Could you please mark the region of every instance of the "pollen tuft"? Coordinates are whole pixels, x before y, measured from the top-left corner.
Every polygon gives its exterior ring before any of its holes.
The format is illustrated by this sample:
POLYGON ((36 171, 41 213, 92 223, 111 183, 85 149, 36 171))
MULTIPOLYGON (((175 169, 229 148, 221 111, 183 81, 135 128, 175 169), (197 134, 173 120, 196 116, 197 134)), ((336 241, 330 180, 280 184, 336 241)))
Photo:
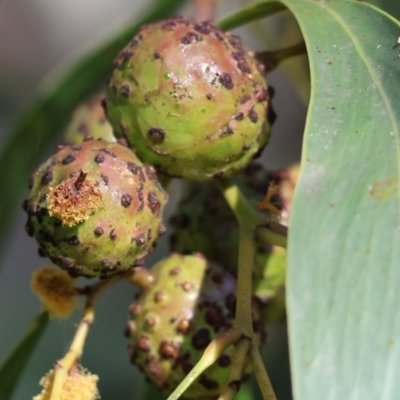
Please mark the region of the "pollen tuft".
POLYGON ((50 216, 58 218, 63 225, 71 227, 87 220, 89 216, 103 206, 103 196, 101 191, 94 181, 89 179, 81 180, 82 172, 78 179, 74 178, 67 179, 55 187, 49 189, 47 196, 47 203, 50 216))
MULTIPOLYGON (((81 366, 72 370, 64 383, 61 394, 60 400, 98 400, 100 398, 97 386, 98 376, 92 374, 86 369, 81 366)), ((40 384, 43 388, 41 393, 33 397, 33 400, 50 400, 54 381, 54 370, 50 370, 40 381, 40 384)))
POLYGON ((43 308, 49 312, 51 316, 61 318, 66 318, 79 306, 79 302, 73 297, 77 295, 76 289, 72 286, 73 278, 67 273, 52 266, 44 266, 33 272, 31 282, 31 289, 39 298, 43 304, 43 308))

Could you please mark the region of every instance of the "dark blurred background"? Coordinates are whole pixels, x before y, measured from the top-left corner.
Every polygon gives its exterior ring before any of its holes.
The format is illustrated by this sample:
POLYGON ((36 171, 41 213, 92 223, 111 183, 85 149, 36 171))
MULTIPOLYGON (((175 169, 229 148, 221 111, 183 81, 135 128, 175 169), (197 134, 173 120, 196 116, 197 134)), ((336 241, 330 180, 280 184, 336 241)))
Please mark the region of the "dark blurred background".
MULTIPOLYGON (((0 150, 7 139, 11 126, 40 93, 41 89, 54 82, 59 66, 66 62, 72 63, 82 55, 101 44, 122 26, 138 17, 152 3, 144 0, 83 0, 2 0, 0 4, 0 150)), ((138 375, 136 368, 129 364, 123 332, 128 315, 128 306, 132 300, 134 291, 131 285, 120 283, 108 291, 101 299, 97 309, 95 324, 90 331, 82 362, 89 370, 100 376, 99 386, 102 399, 137 399, 144 389, 142 377, 138 375)), ((45 260, 38 257, 36 243, 24 232, 25 214, 19 209, 6 239, 7 243, 0 256, 0 361, 4 358, 25 330, 28 324, 40 309, 40 303, 30 290, 29 283, 32 271, 44 264, 45 260)), ((277 91, 273 102, 278 118, 274 126, 271 141, 262 158, 263 163, 273 169, 285 167, 299 160, 309 92, 308 70, 305 55, 284 63, 281 67, 268 76, 268 81, 277 91)), ((28 399, 39 392, 38 380, 52 367, 55 360, 63 355, 71 340, 80 312, 76 311, 72 318, 64 321, 53 320, 27 366, 21 382, 14 394, 13 400, 28 399)), ((291 17, 284 14, 258 23, 239 31, 246 46, 255 50, 273 49, 296 43, 301 39, 297 28, 291 28, 291 17)), ((286 329, 283 325, 269 327, 269 339, 264 351, 270 375, 280 400, 291 400, 286 329)), ((217 16, 223 16, 250 2, 244 0, 221 1, 217 16)), ((149 266, 168 253, 168 240, 164 236, 159 242, 157 250, 146 259, 149 266)), ((167 207, 166 220, 173 211, 180 192, 180 182, 174 182, 170 190, 172 200, 167 207)), ((399 15, 400 2, 389 0, 383 5, 399 15)), ((181 13, 187 16, 192 16, 192 5, 189 0, 181 13)), ((37 148, 31 151, 41 151, 42 143, 38 143, 37 148)), ((42 160, 46 158, 49 154, 42 154, 42 160)), ((22 197, 15 202, 22 203, 22 197)))

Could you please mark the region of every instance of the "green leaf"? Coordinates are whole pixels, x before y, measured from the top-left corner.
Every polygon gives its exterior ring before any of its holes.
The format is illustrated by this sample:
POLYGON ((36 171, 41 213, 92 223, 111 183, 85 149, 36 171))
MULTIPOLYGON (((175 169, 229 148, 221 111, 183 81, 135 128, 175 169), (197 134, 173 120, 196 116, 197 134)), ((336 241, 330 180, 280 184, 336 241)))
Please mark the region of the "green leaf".
MULTIPOLYGON (((400 154, 399 135, 400 113, 400 48, 397 42, 400 35, 400 24, 391 17, 366 3, 346 0, 281 0, 291 10, 299 23, 307 45, 312 78, 312 93, 305 132, 301 176, 292 207, 288 253, 288 295, 289 329, 294 395, 297 400, 322 399, 398 399, 398 370, 400 363, 399 333, 400 329, 400 245, 399 178, 400 154)), ((247 18, 239 12, 232 19, 236 25, 247 18)), ((290 118, 290 110, 284 110, 287 114, 284 118, 290 118)), ((261 2, 257 6, 275 3, 261 2)))
POLYGON ((400 236, 399 199, 400 51, 397 42, 400 32, 400 23, 366 3, 342 0, 328 1, 282 0, 297 18, 307 44, 312 80, 312 94, 306 126, 302 159, 302 171, 293 204, 288 251, 288 293, 289 331, 294 393, 296 400, 322 399, 399 399, 398 384, 400 357, 399 333, 400 329, 400 236))
POLYGON ((277 13, 286 9, 284 5, 279 2, 275 1, 265 2, 266 1, 256 3, 230 15, 222 19, 218 23, 219 27, 224 30, 230 30, 249 23, 262 18, 273 15, 277 13))
POLYGON ((51 141, 68 120, 72 111, 76 105, 106 81, 112 70, 112 61, 117 54, 135 34, 141 25, 163 18, 177 10, 186 0, 159 0, 154 2, 145 16, 120 32, 115 38, 81 60, 66 72, 64 76, 57 84, 49 90, 23 115, 18 120, 0 154, 0 179, 1 185, 0 208, 0 243, 4 236, 15 210, 17 200, 26 186, 31 172, 36 166, 51 141))
POLYGON ((37 343, 48 324, 49 318, 47 312, 41 312, 30 324, 25 334, 20 341, 3 362, 0 367, 0 399, 5 400, 10 398, 15 387, 37 343))

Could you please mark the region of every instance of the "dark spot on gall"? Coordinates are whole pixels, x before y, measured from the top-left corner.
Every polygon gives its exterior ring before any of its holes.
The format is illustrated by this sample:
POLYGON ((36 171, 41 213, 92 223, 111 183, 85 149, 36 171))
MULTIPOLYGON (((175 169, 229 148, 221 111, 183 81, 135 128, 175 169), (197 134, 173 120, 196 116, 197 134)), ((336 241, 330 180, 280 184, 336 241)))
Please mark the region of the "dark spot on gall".
POLYGON ((198 42, 203 40, 203 37, 200 35, 194 32, 188 32, 186 35, 181 38, 180 42, 185 45, 186 45, 198 42))
POLYGON ((228 89, 232 89, 234 86, 233 80, 232 79, 229 73, 224 72, 220 75, 219 79, 220 83, 226 88, 228 89))
POLYGON ((236 113, 233 117, 234 119, 239 121, 243 120, 244 116, 244 113, 243 112, 240 112, 236 113))
POLYGON ((258 115, 254 109, 255 108, 252 108, 249 113, 248 115, 250 120, 254 123, 256 123, 258 120, 258 115))
POLYGON ((159 201, 158 200, 157 195, 153 192, 150 191, 148 194, 148 198, 149 206, 153 214, 159 213, 158 212, 159 210, 161 205, 159 201))
POLYGON ((75 267, 75 263, 70 259, 66 257, 62 256, 59 256, 57 259, 58 263, 61 267, 69 269, 69 268, 73 268, 75 267))
POLYGON ((69 154, 69 155, 65 157, 62 161, 62 164, 66 165, 71 163, 75 161, 75 158, 73 154, 69 154))
POLYGON ((169 271, 169 275, 171 276, 175 276, 179 274, 181 272, 181 268, 179 267, 175 267, 173 268, 169 271))
POLYGON ((164 359, 176 360, 178 356, 180 348, 180 344, 176 342, 163 340, 160 345, 159 349, 159 353, 161 357, 166 358, 164 359))
POLYGON ((194 285, 192 283, 188 282, 183 282, 181 285, 182 289, 187 292, 190 292, 194 290, 194 285))
POLYGON ((118 142, 121 146, 128 147, 128 143, 126 139, 124 138, 120 138, 118 139, 117 140, 117 144, 118 142))
POLYGON ((235 48, 237 49, 241 49, 242 47, 242 43, 241 38, 237 35, 235 35, 231 34, 229 39, 229 43, 235 48))
POLYGON ((145 172, 148 178, 151 180, 157 181, 157 176, 153 167, 147 164, 144 165, 145 172))
POLYGON ((132 238, 132 241, 136 243, 139 246, 144 245, 146 241, 145 236, 142 234, 136 237, 132 238))
POLYGON ((210 25, 208 21, 204 21, 206 22, 197 23, 194 25, 194 29, 199 32, 206 35, 210 33, 211 31, 210 29, 210 25))
POLYGON ((224 368, 228 367, 231 363, 231 359, 227 354, 223 354, 218 358, 217 363, 219 366, 224 368))
POLYGON ((37 206, 34 204, 33 203, 29 203, 27 207, 27 211, 26 209, 28 215, 31 216, 35 216, 37 212, 37 206))
POLYGON ((190 328, 190 321, 186 319, 184 319, 179 322, 179 323, 176 330, 177 330, 178 333, 184 334, 188 333, 188 332, 190 328))
POLYGON ((99 151, 104 153, 114 158, 116 158, 116 154, 109 150, 110 149, 104 148, 100 148, 99 151))
POLYGON ((105 175, 101 174, 100 176, 102 179, 105 185, 108 186, 109 180, 109 178, 105 175))
POLYGON ((141 168, 137 165, 131 162, 127 162, 127 168, 132 174, 136 175, 137 173, 140 169, 141 168))
POLYGON ((115 240, 117 239, 117 235, 114 229, 112 229, 109 234, 110 239, 114 241, 115 240))
POLYGON ((219 386, 218 382, 210 378, 209 378, 204 374, 202 374, 199 378, 199 383, 208 390, 214 390, 218 388, 219 386))
POLYGON ((104 155, 99 153, 99 154, 96 155, 94 159, 94 161, 98 164, 100 164, 104 162, 105 161, 105 157, 104 155))
POLYGON ((104 230, 101 226, 97 226, 94 230, 94 234, 97 236, 99 236, 103 235, 104 231, 104 230))
POLYGON ((224 127, 223 127, 219 136, 221 137, 225 137, 229 135, 231 135, 235 132, 228 126, 224 127))
POLYGON ((43 175, 41 181, 42 184, 45 185, 49 184, 53 179, 53 172, 51 170, 47 169, 43 175))
POLYGON ((196 331, 192 337, 191 342, 192 346, 197 350, 204 350, 208 345, 211 341, 210 333, 208 329, 206 328, 200 328, 200 329, 196 331))
POLYGON ((240 389, 241 385, 241 381, 239 380, 235 380, 230 382, 229 382, 228 386, 235 392, 237 393, 240 389))
POLYGON ((80 245, 80 241, 78 237, 75 235, 70 237, 69 237, 65 239, 66 242, 71 245, 76 246, 80 245))
POLYGON ((209 94, 206 94, 206 98, 209 100, 212 100, 213 97, 211 93, 207 93, 209 94))
POLYGON ((31 220, 29 219, 26 224, 25 226, 25 230, 28 235, 28 236, 33 237, 35 232, 34 227, 34 226, 31 220))
POLYGON ((168 21, 164 23, 161 27, 163 29, 171 31, 175 29, 177 25, 175 21, 171 20, 166 20, 168 21))
POLYGON ((145 323, 146 321, 146 325, 150 328, 154 327, 156 323, 156 321, 155 317, 149 316, 151 317, 146 318, 145 323))
POLYGON ((151 346, 149 338, 146 336, 142 335, 139 337, 138 344, 138 348, 143 351, 148 352, 151 350, 151 346))
POLYGON ((160 53, 156 52, 155 51, 154 56, 155 59, 159 59, 161 57, 160 53))
POLYGON ((151 140, 155 141, 156 142, 160 142, 164 141, 166 135, 164 130, 160 128, 154 127, 149 129, 148 134, 151 140))
POLYGON ((131 92, 131 88, 130 85, 125 83, 126 84, 122 84, 120 88, 120 92, 122 96, 128 98, 131 92))
POLYGON ((143 186, 141 186, 137 191, 138 203, 138 207, 136 211, 139 212, 143 210, 144 206, 143 188, 143 186))
POLYGON ((33 176, 31 176, 28 183, 28 188, 31 189, 32 189, 35 183, 35 180, 33 176))
POLYGON ((129 45, 130 47, 134 47, 138 45, 137 44, 140 42, 136 39, 132 39, 129 45))
POLYGON ((142 257, 137 259, 130 265, 133 267, 143 266, 145 263, 145 261, 144 257, 142 257))
POLYGON ((159 291, 155 292, 154 297, 154 301, 157 303, 161 302, 165 297, 165 293, 161 290, 157 290, 159 291))
POLYGON ((122 195, 121 200, 121 205, 124 207, 129 207, 131 205, 132 201, 132 196, 130 196, 130 195, 126 193, 122 195))

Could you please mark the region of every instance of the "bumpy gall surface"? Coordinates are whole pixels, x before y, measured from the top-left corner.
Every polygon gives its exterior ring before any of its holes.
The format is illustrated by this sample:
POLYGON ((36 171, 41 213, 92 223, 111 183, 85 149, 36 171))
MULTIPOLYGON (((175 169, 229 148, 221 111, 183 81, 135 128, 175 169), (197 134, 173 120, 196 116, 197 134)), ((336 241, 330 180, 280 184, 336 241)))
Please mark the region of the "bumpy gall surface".
MULTIPOLYGON (((216 261, 228 269, 233 275, 237 275, 237 268, 239 237, 239 228, 236 218, 217 187, 210 183, 187 183, 186 194, 179 204, 176 214, 171 218, 172 231, 170 238, 171 251, 187 254, 195 252, 201 252, 208 258, 216 261)), ((253 292, 262 302, 265 306, 263 310, 263 321, 268 322, 280 321, 285 315, 284 287, 286 266, 286 254, 285 250, 267 244, 256 238, 256 249, 253 270, 253 292)), ((248 201, 256 208, 258 203, 263 200, 271 185, 277 186, 277 192, 271 199, 271 203, 281 214, 280 222, 287 226, 291 200, 298 172, 298 166, 282 171, 268 171, 257 163, 252 163, 241 173, 232 179, 238 185, 248 201)))
MULTIPOLYGON (((147 377, 151 381, 166 393, 170 393, 182 380, 199 360, 205 349, 215 336, 233 325, 236 299, 235 295, 236 281, 232 275, 215 263, 209 262, 200 254, 188 256, 174 254, 156 264, 152 269, 155 280, 151 287, 143 291, 137 301, 131 305, 131 319, 128 324, 126 332, 131 341, 130 351, 131 359, 147 377)), ((186 398, 207 399, 216 398, 228 382, 233 352, 233 348, 228 348, 219 358, 216 363, 205 371, 190 387, 185 393, 186 398)), ((264 326, 258 321, 257 304, 253 303, 253 317, 256 343, 261 344, 265 338, 264 326)))
POLYGON ((99 93, 91 97, 86 101, 80 104, 74 111, 64 134, 64 138, 67 143, 74 144, 80 144, 88 137, 96 139, 102 139, 109 142, 115 142, 116 140, 110 123, 107 121, 102 103, 105 98, 105 93, 99 93))
POLYGON ((29 197, 24 203, 24 208, 28 215, 26 229, 29 235, 35 237, 39 244, 41 256, 46 256, 73 276, 106 277, 142 263, 144 256, 151 250, 158 235, 159 230, 163 230, 162 219, 162 212, 167 196, 157 181, 152 167, 142 164, 131 150, 117 143, 108 143, 102 140, 90 140, 78 145, 59 146, 58 152, 40 166, 34 173, 30 181, 31 191, 29 197))
POLYGON ((263 70, 250 53, 243 48, 239 37, 222 31, 210 22, 198 23, 177 16, 161 22, 143 27, 127 47, 120 52, 114 63, 115 68, 108 86, 106 112, 117 136, 124 137, 136 150, 141 159, 170 175, 198 181, 207 180, 215 176, 231 176, 246 166, 266 146, 270 130, 270 97, 263 74, 263 70))

